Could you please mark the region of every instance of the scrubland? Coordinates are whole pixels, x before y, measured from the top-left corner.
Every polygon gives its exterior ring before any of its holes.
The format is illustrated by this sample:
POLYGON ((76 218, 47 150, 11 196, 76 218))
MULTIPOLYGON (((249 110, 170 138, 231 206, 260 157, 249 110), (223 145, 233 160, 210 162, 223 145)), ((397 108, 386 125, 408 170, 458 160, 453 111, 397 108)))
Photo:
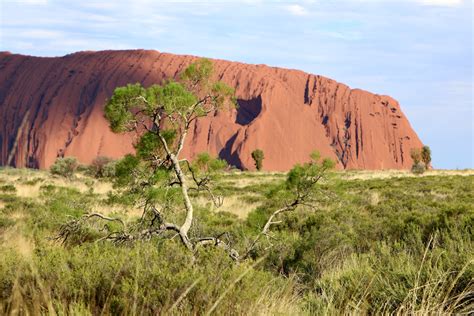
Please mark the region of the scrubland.
MULTIPOLYGON (((95 239, 92 232, 85 232, 80 241, 63 244, 54 239, 61 225, 70 219, 92 212, 98 212, 132 222, 141 216, 140 207, 133 204, 133 199, 118 198, 111 183, 78 173, 71 179, 54 177, 45 171, 18 169, 0 169, 0 314, 15 315, 55 314, 62 315, 133 315, 166 314, 266 315, 413 314, 470 314, 474 309, 474 174, 473 170, 457 171, 429 171, 422 176, 400 171, 357 171, 335 172, 319 185, 316 202, 287 214, 251 257, 236 263, 218 248, 202 248, 193 257, 175 238, 161 239, 118 245, 95 239)), ((216 192, 225 198, 219 209, 202 197, 195 198, 196 218, 193 230, 213 234, 228 233, 228 241, 237 249, 243 248, 261 229, 268 217, 280 205, 271 193, 286 179, 283 173, 228 172, 220 175, 214 185, 216 192)))

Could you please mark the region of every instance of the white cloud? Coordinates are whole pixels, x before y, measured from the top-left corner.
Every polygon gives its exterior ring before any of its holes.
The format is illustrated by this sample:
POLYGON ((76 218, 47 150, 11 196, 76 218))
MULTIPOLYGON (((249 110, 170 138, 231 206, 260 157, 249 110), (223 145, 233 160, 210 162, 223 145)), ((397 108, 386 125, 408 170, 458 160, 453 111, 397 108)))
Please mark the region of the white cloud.
POLYGON ((423 5, 432 6, 454 7, 461 5, 463 2, 463 0, 417 0, 415 1, 423 5))
POLYGON ((286 9, 292 14, 298 16, 304 16, 309 14, 309 12, 302 6, 297 4, 294 4, 286 6, 286 9))
POLYGON ((63 33, 58 31, 49 30, 41 29, 34 29, 36 30, 31 29, 31 30, 24 31, 19 34, 19 36, 24 38, 43 39, 55 39, 63 36, 63 33))
POLYGON ((48 4, 48 0, 7 0, 6 2, 16 3, 23 4, 40 5, 44 5, 48 4))
POLYGON ((450 7, 457 7, 462 5, 464 1, 465 0, 348 0, 355 3, 376 3, 374 4, 383 3, 409 3, 419 5, 427 6, 450 7))

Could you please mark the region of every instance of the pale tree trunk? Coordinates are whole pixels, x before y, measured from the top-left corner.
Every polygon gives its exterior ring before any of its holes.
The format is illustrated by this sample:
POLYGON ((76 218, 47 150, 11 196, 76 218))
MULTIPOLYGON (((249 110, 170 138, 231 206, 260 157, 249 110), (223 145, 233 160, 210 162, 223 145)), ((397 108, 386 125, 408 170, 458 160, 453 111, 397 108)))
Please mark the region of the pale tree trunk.
POLYGON ((188 187, 186 178, 180 166, 179 161, 177 156, 171 153, 170 157, 172 161, 175 172, 180 183, 181 189, 186 210, 186 217, 184 222, 179 229, 179 233, 181 238, 188 249, 193 250, 193 246, 189 239, 188 234, 192 224, 193 218, 193 207, 190 199, 188 193, 188 187))

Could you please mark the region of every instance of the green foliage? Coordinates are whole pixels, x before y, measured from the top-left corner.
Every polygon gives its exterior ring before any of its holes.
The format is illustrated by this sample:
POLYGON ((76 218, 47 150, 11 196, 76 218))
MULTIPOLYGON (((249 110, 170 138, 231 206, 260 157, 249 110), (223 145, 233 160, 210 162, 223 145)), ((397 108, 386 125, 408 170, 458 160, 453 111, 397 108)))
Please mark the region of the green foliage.
POLYGON ((412 165, 411 171, 415 174, 420 175, 418 174, 422 174, 426 171, 426 167, 424 163, 422 162, 417 162, 412 165))
POLYGON ((114 181, 116 185, 121 186, 125 186, 129 184, 134 182, 135 178, 134 170, 139 166, 140 160, 134 155, 129 154, 125 156, 125 157, 118 161, 115 167, 115 176, 114 181))
POLYGON ((227 85, 220 81, 219 81, 215 83, 214 83, 211 89, 211 93, 215 96, 216 96, 213 102, 214 102, 217 109, 219 109, 227 105, 231 108, 233 107, 237 107, 237 102, 235 96, 235 89, 227 85))
POLYGON ((115 132, 121 132, 129 130, 133 127, 134 119, 133 110, 139 110, 144 108, 144 104, 143 100, 145 93, 145 89, 138 83, 134 84, 129 84, 124 87, 119 87, 115 89, 113 95, 106 105, 105 110, 105 118, 109 121, 111 129, 115 132))
POLYGON ((1 185, 0 188, 0 192, 9 193, 15 193, 17 191, 16 187, 12 184, 4 184, 6 185, 1 185))
POLYGON ((197 101, 197 97, 187 90, 182 84, 175 82, 170 82, 162 87, 162 91, 157 100, 157 104, 163 105, 165 114, 170 115, 174 113, 186 113, 197 101))
POLYGON ((431 151, 429 147, 428 146, 424 146, 420 149, 421 148, 412 148, 410 152, 411 157, 413 161, 413 164, 411 170, 414 174, 422 174, 428 169, 431 162, 431 151))
POLYGON ((116 162, 112 159, 107 157, 101 156, 97 156, 92 162, 92 163, 89 168, 89 171, 92 176, 96 178, 110 178, 114 176, 115 174, 115 166, 116 162))
POLYGON ((58 175, 63 177, 70 178, 73 176, 79 165, 78 160, 74 157, 65 157, 63 158, 57 158, 55 162, 50 168, 50 172, 54 175, 58 175))
MULTIPOLYGON (((136 152, 137 157, 143 160, 150 160, 156 157, 161 157, 166 154, 162 143, 157 135, 151 132, 146 132, 141 136, 139 140, 135 146, 136 152)), ((162 135, 168 144, 172 144, 176 137, 176 131, 171 129, 162 131, 162 135)))
POLYGON ((299 192, 311 189, 314 184, 314 180, 319 177, 322 177, 327 170, 332 170, 335 166, 335 162, 328 158, 326 158, 320 161, 320 156, 319 152, 313 152, 310 157, 311 157, 311 161, 302 165, 298 164, 289 171, 287 176, 286 185, 287 189, 294 192, 299 192))
POLYGON ((111 129, 115 132, 122 132, 136 130, 139 124, 147 124, 147 119, 156 125, 162 124, 161 120, 168 121, 171 130, 179 130, 186 123, 183 119, 190 120, 194 117, 206 116, 210 111, 218 109, 225 105, 227 100, 232 100, 234 90, 221 82, 211 82, 211 75, 213 70, 212 61, 205 59, 201 59, 189 66, 180 76, 182 82, 168 81, 161 85, 153 85, 147 88, 142 87, 139 83, 116 88, 113 95, 107 102, 105 109, 105 116, 109 122, 111 129))
POLYGON ((425 145, 425 146, 422 147, 421 152, 421 159, 425 166, 428 168, 431 162, 431 151, 430 147, 425 145))
POLYGON ((259 171, 262 169, 263 164, 264 154, 262 150, 261 149, 257 149, 253 151, 252 151, 251 155, 254 160, 256 169, 259 171))
POLYGON ((81 306, 88 313, 101 313, 113 315, 125 315, 130 314, 153 315, 164 313, 189 314, 201 315, 207 313, 219 299, 214 311, 218 314, 228 314, 249 315, 260 312, 286 314, 291 312, 272 300, 282 300, 289 303, 292 299, 292 280, 275 279, 270 273, 253 269, 249 264, 235 265, 217 249, 204 253, 194 265, 190 254, 173 243, 163 243, 157 247, 148 243, 140 243, 131 248, 118 248, 108 244, 87 244, 69 249, 44 247, 37 250, 33 258, 29 260, 22 257, 13 250, 1 249, 3 255, 0 260, 0 301, 7 302, 19 287, 24 294, 19 298, 23 310, 28 310, 32 314, 40 314, 38 310, 61 311, 68 312, 76 306, 81 306), (227 287, 232 289, 226 296, 224 292, 227 287), (17 282, 17 275, 21 275, 21 282, 17 282))
POLYGON ((420 162, 422 158, 421 151, 421 149, 417 148, 412 148, 410 151, 410 155, 412 159, 414 164, 416 164, 420 162))
POLYGON ((202 58, 188 66, 181 75, 181 80, 191 85, 197 85, 202 83, 207 84, 213 71, 213 67, 212 62, 208 59, 202 58))
MULTIPOLYGON (((353 309, 349 306, 359 306, 357 310, 365 314, 392 313, 398 309, 407 308, 420 311, 428 305, 432 312, 437 311, 462 308, 445 302, 460 294, 465 305, 467 298, 465 292, 469 287, 474 270, 469 258, 474 250, 472 241, 474 222, 473 193, 471 189, 473 178, 455 177, 431 177, 378 180, 333 181, 323 186, 333 193, 330 199, 319 199, 317 211, 302 208, 299 212, 289 215, 284 222, 277 226, 272 237, 274 247, 264 267, 288 275, 296 273, 300 276, 302 284, 313 290, 308 296, 309 309, 315 314, 323 314, 331 311, 336 314, 353 309), (424 252, 429 249, 428 257, 424 252)), ((249 214, 248 220, 252 227, 261 227, 275 205, 267 201, 264 206, 249 214)))
POLYGON ((209 153, 205 152, 201 153, 199 153, 194 160, 192 165, 194 169, 200 172, 206 173, 219 171, 225 169, 228 165, 226 161, 221 159, 212 157, 209 153))

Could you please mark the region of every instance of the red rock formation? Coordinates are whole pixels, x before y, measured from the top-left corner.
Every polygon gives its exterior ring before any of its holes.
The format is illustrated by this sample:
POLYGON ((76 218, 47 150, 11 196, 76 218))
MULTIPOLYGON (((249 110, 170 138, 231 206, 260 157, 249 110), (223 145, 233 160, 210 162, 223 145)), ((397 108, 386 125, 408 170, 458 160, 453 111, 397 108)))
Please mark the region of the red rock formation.
MULTIPOLYGON (((412 162, 409 156, 410 148, 423 146, 396 101, 391 98, 348 87, 333 80, 299 71, 218 60, 214 60, 216 77, 235 87, 240 106, 238 110, 217 113, 211 117, 203 118, 194 125, 188 139, 184 155, 190 158, 203 150, 221 156, 237 167, 254 169, 250 153, 258 147, 265 152, 264 170, 287 170, 296 163, 306 161, 313 150, 318 149, 322 155, 337 159, 339 168, 382 169, 410 168, 412 162)), ((46 168, 60 155, 76 156, 82 163, 89 163, 98 155, 118 158, 133 150, 133 135, 116 135, 111 132, 103 115, 103 106, 115 87, 131 83, 140 82, 147 86, 175 76, 196 58, 142 50, 121 51, 82 52, 55 58, 43 58, 18 55, 5 52, 0 54, 0 165, 46 168)))

